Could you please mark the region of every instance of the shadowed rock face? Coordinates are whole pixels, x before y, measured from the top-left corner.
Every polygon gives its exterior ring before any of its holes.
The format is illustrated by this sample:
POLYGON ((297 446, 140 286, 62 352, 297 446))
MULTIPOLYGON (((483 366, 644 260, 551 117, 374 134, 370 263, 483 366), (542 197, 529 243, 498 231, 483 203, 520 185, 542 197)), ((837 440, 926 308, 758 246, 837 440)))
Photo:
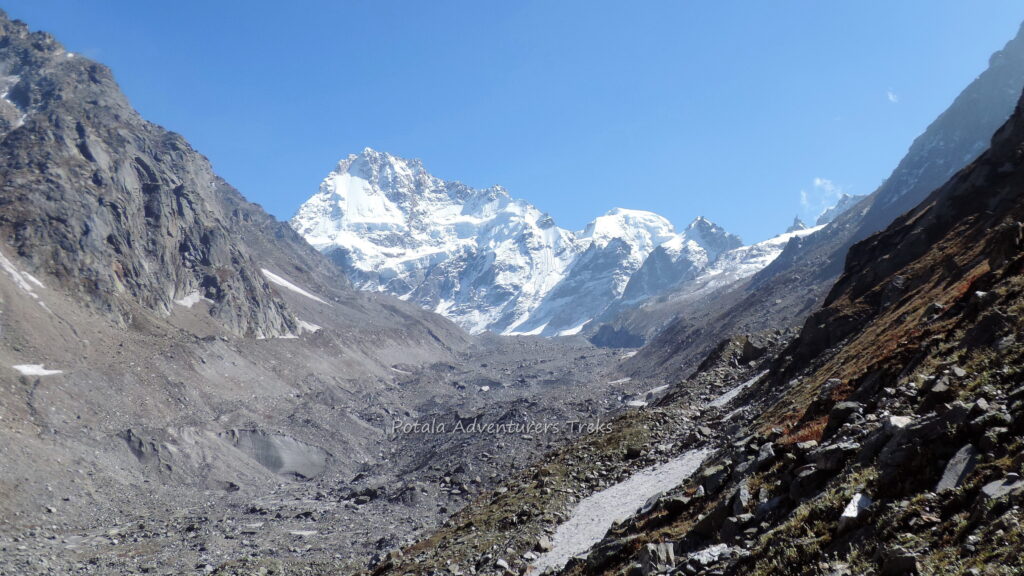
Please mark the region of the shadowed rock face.
MULTIPOLYGON (((134 305, 166 313, 175 301, 197 292, 214 301, 210 314, 235 334, 267 337, 295 331, 295 321, 265 282, 247 246, 241 241, 247 231, 272 221, 258 206, 250 204, 213 172, 209 163, 180 136, 141 119, 126 100, 106 67, 69 53, 46 33, 30 33, 23 24, 0 17, 0 77, 7 93, 0 107, 0 231, 37 272, 55 276, 64 288, 125 324, 130 322, 134 305)), ((299 246, 303 243, 282 225, 282 241, 299 246)))

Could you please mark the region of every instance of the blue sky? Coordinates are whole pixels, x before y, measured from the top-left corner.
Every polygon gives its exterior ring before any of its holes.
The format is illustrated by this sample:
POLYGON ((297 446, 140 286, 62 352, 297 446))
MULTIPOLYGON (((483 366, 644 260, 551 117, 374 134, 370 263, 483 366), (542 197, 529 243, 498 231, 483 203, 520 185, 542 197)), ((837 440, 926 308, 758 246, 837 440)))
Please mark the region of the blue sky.
POLYGON ((1024 15, 1020 0, 705 1, 341 1, 265 2, 259 1, 17 0, 0 2, 9 15, 55 34, 68 48, 108 64, 131 100, 146 118, 184 135, 209 158, 222 176, 278 217, 287 219, 341 157, 367 146, 423 160, 433 174, 477 186, 500 184, 552 214, 561 226, 575 229, 614 206, 657 211, 682 227, 696 215, 704 215, 753 242, 783 230, 797 212, 811 219, 837 190, 868 194, 891 172, 911 142, 987 64, 988 57, 1015 34, 1024 15))

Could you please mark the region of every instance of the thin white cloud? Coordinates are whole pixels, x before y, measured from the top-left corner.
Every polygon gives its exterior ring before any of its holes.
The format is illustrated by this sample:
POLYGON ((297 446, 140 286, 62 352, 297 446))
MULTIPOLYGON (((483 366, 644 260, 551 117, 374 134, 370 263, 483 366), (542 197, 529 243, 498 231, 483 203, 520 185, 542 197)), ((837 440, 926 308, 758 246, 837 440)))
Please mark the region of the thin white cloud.
POLYGON ((899 96, 892 89, 886 90, 886 96, 889 102, 896 104, 900 102, 899 96))
POLYGON ((827 178, 815 177, 812 182, 812 188, 808 190, 804 189, 800 190, 800 197, 801 217, 811 220, 815 219, 826 210, 836 204, 844 193, 844 187, 827 178))
POLYGON ((833 181, 820 177, 816 177, 813 182, 814 188, 824 193, 838 196, 842 191, 841 187, 837 186, 833 181))

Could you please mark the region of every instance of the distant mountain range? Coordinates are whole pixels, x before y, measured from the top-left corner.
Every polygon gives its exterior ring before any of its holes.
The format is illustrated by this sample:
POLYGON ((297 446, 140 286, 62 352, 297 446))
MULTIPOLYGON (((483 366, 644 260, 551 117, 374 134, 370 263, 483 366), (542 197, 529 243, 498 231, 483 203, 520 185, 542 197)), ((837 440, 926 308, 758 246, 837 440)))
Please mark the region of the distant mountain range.
MULTIPOLYGON (((777 258, 790 239, 811 234, 819 228, 796 227, 767 241, 750 246, 707 219, 698 217, 679 233, 667 219, 651 212, 614 208, 576 233, 559 227, 550 216, 499 187, 477 189, 430 175, 419 160, 408 160, 367 148, 342 160, 291 220, 291 226, 312 244, 341 265, 357 288, 390 293, 445 315, 469 331, 552 336, 577 335, 594 319, 627 309, 673 290, 687 289, 700 293, 753 275, 777 258)), ((822 216, 827 219, 838 214, 838 209, 822 216)))

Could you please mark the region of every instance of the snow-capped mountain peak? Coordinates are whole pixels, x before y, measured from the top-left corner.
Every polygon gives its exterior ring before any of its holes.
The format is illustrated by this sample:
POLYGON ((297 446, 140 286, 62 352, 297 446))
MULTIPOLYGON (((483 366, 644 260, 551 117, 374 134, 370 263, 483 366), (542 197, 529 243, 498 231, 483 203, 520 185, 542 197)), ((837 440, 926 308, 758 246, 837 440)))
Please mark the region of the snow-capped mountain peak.
POLYGON ((603 248, 614 239, 619 239, 645 255, 660 244, 672 238, 675 234, 673 225, 666 218, 648 211, 614 208, 591 222, 578 234, 578 238, 583 241, 589 240, 596 246, 603 248))
POLYGON ((791 225, 787 228, 786 233, 798 232, 804 230, 808 229, 808 227, 799 216, 795 216, 793 221, 791 225))
POLYGON ((739 236, 729 233, 722 227, 703 216, 699 216, 688 225, 682 236, 695 243, 706 252, 709 259, 714 260, 719 254, 743 245, 742 241, 739 236))
POLYGON ((830 223, 840 215, 850 209, 864 198, 864 196, 859 196, 843 193, 834 205, 826 209, 817 217, 816 224, 818 226, 830 223))
POLYGON ((421 163, 368 149, 343 159, 323 181, 318 192, 301 206, 290 224, 314 246, 335 258, 345 269, 358 288, 390 292, 451 317, 472 332, 493 329, 499 332, 521 321, 562 275, 577 251, 573 234, 556 226, 551 218, 524 201, 512 199, 503 188, 474 189, 458 182, 445 181, 428 174, 421 163))
POLYGON ((693 220, 682 233, 675 235, 652 250, 641 266, 631 278, 623 293, 622 300, 626 303, 637 303, 660 295, 695 277, 699 272, 718 259, 721 254, 742 246, 742 242, 738 236, 726 232, 723 228, 701 215, 693 220))
POLYGON ((450 317, 471 332, 492 331, 510 334, 566 335, 580 332, 586 324, 614 307, 652 298, 691 280, 726 254, 742 246, 741 240, 704 217, 697 218, 679 234, 669 220, 649 211, 614 208, 575 233, 559 227, 552 217, 500 187, 478 189, 432 176, 421 163, 368 148, 342 159, 292 218, 291 225, 315 247, 339 262, 357 288, 388 292, 450 317))

